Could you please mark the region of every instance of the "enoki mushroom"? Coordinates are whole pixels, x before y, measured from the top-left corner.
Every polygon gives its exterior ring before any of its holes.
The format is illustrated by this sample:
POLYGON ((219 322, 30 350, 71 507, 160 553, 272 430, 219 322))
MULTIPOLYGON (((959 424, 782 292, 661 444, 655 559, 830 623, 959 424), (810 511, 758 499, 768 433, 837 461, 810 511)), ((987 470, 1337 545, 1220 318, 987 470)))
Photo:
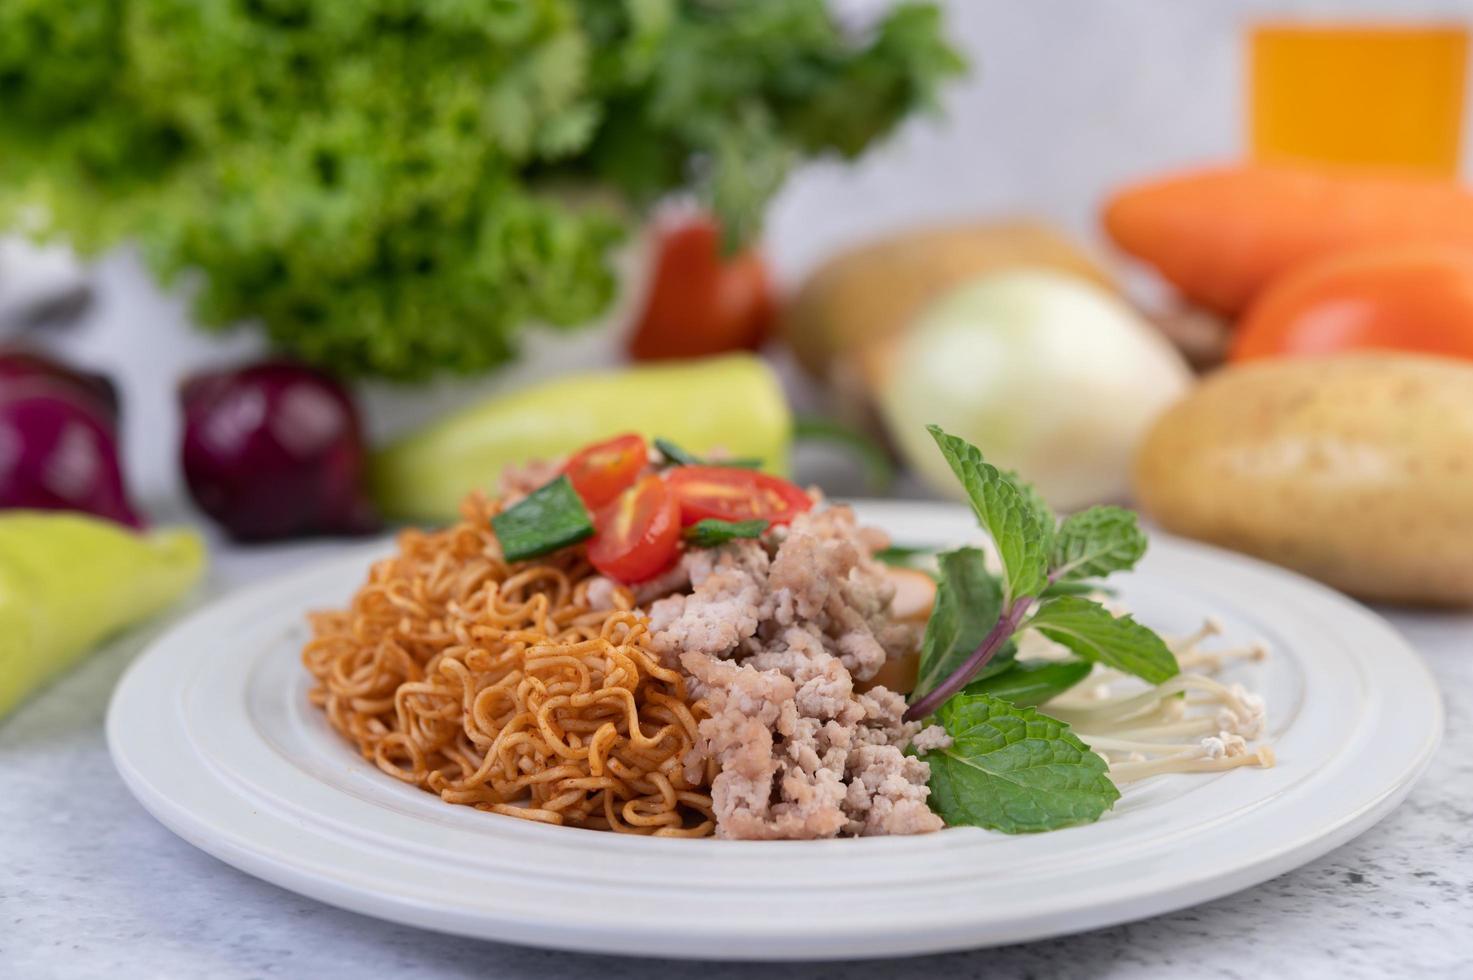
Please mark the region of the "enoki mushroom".
POLYGON ((1221 625, 1209 619, 1195 634, 1168 640, 1183 672, 1158 686, 1141 689, 1139 682, 1111 669, 1098 667, 1083 684, 1046 704, 1045 712, 1069 724, 1079 738, 1110 761, 1110 776, 1118 785, 1165 773, 1222 771, 1243 766, 1273 766, 1273 748, 1263 741, 1266 708, 1263 699, 1238 684, 1225 685, 1213 676, 1237 662, 1264 660, 1268 650, 1261 644, 1206 650, 1202 643, 1221 633, 1221 625))

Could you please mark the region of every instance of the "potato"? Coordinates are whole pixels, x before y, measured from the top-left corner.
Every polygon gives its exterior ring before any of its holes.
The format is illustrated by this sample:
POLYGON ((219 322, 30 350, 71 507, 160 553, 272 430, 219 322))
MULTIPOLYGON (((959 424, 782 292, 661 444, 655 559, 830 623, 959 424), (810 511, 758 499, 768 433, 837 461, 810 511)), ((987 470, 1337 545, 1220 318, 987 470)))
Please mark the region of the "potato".
POLYGON ((1255 555, 1294 569, 1366 600, 1439 605, 1473 605, 1473 364, 1422 356, 1379 352, 1260 362, 1221 370, 1156 422, 1138 454, 1134 477, 1139 505, 1167 530, 1255 555))
POLYGON ((836 255, 810 274, 784 313, 782 331, 800 362, 819 378, 831 376, 838 356, 851 354, 904 328, 922 307, 949 288, 986 273, 1021 267, 1052 269, 1070 273, 1111 289, 1114 282, 1101 266, 1061 234, 1029 220, 997 223, 925 228, 889 236, 836 255))

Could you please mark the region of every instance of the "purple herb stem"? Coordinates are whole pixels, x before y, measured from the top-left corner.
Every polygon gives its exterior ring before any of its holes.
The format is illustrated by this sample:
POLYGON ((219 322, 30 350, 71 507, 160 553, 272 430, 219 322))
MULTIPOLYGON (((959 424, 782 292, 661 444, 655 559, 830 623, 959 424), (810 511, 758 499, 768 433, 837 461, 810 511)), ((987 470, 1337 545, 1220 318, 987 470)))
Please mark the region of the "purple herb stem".
POLYGON ((907 709, 903 717, 904 721, 915 721, 930 715, 944 702, 968 683, 991 659, 1017 629, 1034 602, 1033 597, 1021 597, 1014 601, 971 655, 943 682, 907 709))
MULTIPOLYGON (((902 717, 903 721, 917 721, 931 714, 952 695, 965 686, 992 658, 1001 647, 1017 630, 1023 619, 1036 601, 1036 597, 1025 597, 1015 600, 985 637, 974 653, 941 684, 908 708, 902 717)), ((1047 582, 1051 585, 1061 578, 1062 570, 1056 569, 1047 574, 1047 582)))

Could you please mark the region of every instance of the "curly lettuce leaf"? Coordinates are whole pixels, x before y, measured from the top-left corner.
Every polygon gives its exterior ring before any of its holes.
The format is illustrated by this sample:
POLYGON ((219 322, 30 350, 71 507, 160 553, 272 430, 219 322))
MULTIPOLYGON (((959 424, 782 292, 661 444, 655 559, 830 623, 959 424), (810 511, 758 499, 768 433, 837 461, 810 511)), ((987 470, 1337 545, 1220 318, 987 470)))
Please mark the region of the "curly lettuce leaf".
POLYGON ((691 188, 713 203, 734 239, 755 235, 764 205, 799 160, 824 153, 856 154, 933 96, 936 85, 959 69, 929 5, 901 5, 863 36, 842 29, 820 0, 447 0, 425 5, 391 0, 253 0, 236 4, 174 0, 6 0, 0 14, 0 221, 69 240, 86 254, 135 240, 161 278, 197 280, 196 313, 206 325, 260 324, 277 348, 338 373, 414 379, 440 372, 477 373, 512 359, 525 323, 572 328, 606 311, 616 289, 611 253, 627 229, 629 206, 691 188), (581 202, 553 188, 584 186, 581 202))

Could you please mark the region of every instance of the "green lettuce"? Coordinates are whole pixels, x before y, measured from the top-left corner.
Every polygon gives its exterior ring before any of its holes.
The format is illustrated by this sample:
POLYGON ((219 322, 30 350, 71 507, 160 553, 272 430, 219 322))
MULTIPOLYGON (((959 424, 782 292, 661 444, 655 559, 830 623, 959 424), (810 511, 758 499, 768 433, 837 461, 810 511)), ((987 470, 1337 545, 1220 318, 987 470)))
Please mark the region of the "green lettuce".
POLYGON ((675 189, 693 189, 715 208, 734 245, 755 233, 764 205, 796 162, 820 154, 856 155, 913 110, 931 102, 939 81, 961 69, 932 5, 903 4, 865 33, 846 30, 816 0, 77 0, 5 0, 0 18, 0 221, 70 240, 86 254, 133 240, 166 282, 186 272, 198 279, 197 314, 205 325, 260 324, 277 348, 336 372, 415 379, 440 371, 481 372, 514 357, 519 328, 530 321, 568 329, 606 309, 617 287, 609 256, 642 205, 675 189))

